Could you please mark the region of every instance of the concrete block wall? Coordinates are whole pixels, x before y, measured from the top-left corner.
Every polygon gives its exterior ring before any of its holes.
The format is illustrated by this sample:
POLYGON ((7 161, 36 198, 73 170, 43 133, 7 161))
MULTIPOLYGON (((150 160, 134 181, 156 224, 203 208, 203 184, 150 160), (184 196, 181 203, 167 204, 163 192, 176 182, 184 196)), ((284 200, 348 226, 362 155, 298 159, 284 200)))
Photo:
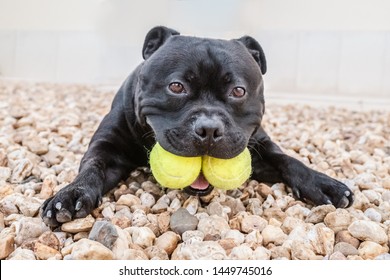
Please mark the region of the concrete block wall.
POLYGON ((67 0, 0 0, 0 77, 10 77, 45 81, 91 83, 118 86, 142 59, 141 50, 145 33, 153 26, 160 24, 176 28, 184 34, 208 37, 237 38, 245 34, 256 37, 264 48, 268 62, 268 72, 265 77, 267 91, 271 97, 281 94, 282 98, 302 96, 307 99, 320 97, 324 99, 336 97, 355 98, 377 98, 383 104, 390 105, 390 18, 387 13, 390 9, 390 2, 385 0, 344 0, 293 1, 285 0, 138 0, 131 1, 121 0, 67 0))

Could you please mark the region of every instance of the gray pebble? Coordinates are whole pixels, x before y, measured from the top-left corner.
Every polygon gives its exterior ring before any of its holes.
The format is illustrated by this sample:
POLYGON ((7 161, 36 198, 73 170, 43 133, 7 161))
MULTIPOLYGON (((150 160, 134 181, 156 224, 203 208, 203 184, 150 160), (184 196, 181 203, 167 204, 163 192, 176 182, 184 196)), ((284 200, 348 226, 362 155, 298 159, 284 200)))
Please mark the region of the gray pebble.
POLYGON ((170 226, 172 230, 180 235, 189 230, 195 230, 197 227, 199 221, 196 217, 192 215, 184 208, 179 208, 177 211, 172 214, 170 221, 170 226))

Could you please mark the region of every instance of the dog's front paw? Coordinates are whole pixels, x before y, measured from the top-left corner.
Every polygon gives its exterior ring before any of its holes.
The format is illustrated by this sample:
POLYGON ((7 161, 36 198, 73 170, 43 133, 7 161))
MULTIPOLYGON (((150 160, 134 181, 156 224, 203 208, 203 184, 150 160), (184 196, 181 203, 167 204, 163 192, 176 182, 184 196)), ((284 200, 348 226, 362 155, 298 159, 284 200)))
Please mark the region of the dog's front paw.
POLYGON ((70 184, 62 189, 54 196, 46 200, 41 207, 41 215, 44 222, 50 226, 57 226, 62 223, 67 222, 75 218, 81 218, 87 216, 92 210, 98 206, 101 196, 97 190, 90 187, 87 187, 74 184, 70 184))
POLYGON ((332 204, 338 208, 346 208, 351 206, 353 202, 353 194, 351 190, 344 184, 322 173, 316 171, 312 170, 304 179, 291 185, 294 194, 297 198, 305 201, 309 201, 317 205, 328 204, 332 204))

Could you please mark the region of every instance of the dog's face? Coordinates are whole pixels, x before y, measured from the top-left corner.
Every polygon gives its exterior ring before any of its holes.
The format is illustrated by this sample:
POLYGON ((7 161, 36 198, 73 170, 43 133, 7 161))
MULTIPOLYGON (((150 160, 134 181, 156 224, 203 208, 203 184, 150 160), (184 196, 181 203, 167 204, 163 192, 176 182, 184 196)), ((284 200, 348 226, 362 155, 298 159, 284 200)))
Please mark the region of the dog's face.
POLYGON ((197 156, 208 155, 219 158, 231 158, 241 153, 248 144, 250 138, 260 125, 264 110, 263 87, 262 75, 266 70, 264 54, 258 43, 252 37, 244 37, 240 39, 230 41, 181 36, 176 31, 163 27, 158 27, 151 30, 146 37, 143 52, 145 60, 139 78, 136 96, 136 104, 138 117, 141 122, 146 122, 154 131, 156 139, 164 148, 172 153, 183 156, 197 156))

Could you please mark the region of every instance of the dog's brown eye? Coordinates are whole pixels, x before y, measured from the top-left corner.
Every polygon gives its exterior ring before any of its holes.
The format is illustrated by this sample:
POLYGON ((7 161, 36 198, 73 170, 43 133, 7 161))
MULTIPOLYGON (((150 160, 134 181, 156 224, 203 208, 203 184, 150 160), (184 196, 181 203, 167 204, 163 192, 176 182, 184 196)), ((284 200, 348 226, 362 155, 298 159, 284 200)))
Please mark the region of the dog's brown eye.
POLYGON ((243 97, 244 95, 245 97, 246 92, 244 88, 240 87, 235 87, 232 91, 231 95, 234 97, 239 98, 243 97))
POLYGON ((178 82, 174 82, 169 85, 169 87, 170 91, 176 94, 179 94, 186 93, 186 91, 183 85, 184 84, 182 84, 178 82))

